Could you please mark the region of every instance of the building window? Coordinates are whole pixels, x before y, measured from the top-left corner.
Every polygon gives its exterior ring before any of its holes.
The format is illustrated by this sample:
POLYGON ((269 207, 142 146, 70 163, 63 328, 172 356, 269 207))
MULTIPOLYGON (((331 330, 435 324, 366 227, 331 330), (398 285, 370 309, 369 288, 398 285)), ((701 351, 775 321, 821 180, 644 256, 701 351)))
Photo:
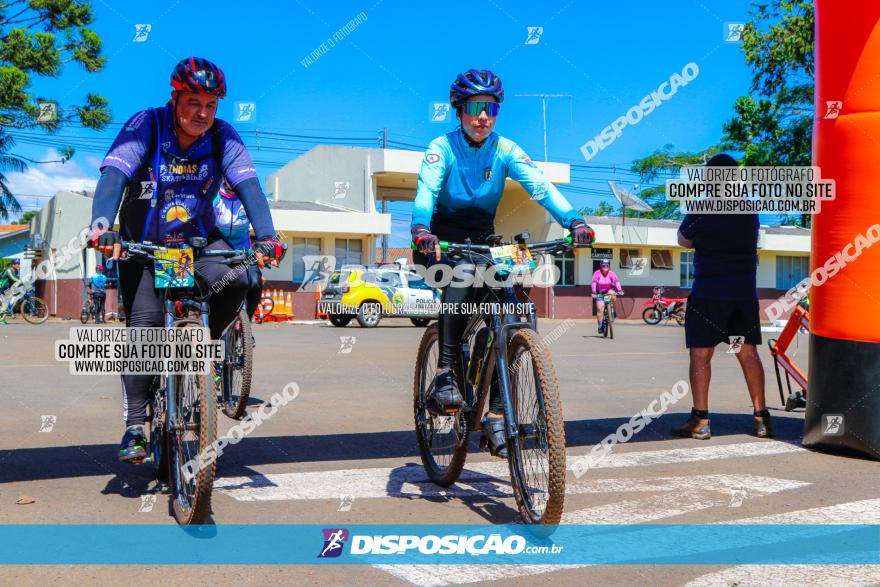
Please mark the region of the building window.
POLYGON ((683 288, 690 288, 693 286, 694 276, 694 265, 693 263, 694 251, 680 251, 680 286, 683 288))
POLYGON ((554 256, 554 263, 560 272, 560 278, 557 285, 570 286, 575 286, 575 257, 572 251, 560 256, 554 256))
POLYGON ((672 255, 670 250, 663 250, 651 249, 651 269, 661 269, 672 270, 673 268, 672 255))
POLYGON ((336 270, 346 265, 363 265, 362 252, 363 242, 359 239, 335 239, 336 270))
POLYGON ((622 269, 632 269, 634 265, 634 260, 639 257, 639 249, 621 249, 620 252, 619 267, 622 269))
POLYGON ((292 281, 300 283, 304 280, 306 270, 304 260, 304 256, 317 256, 321 254, 321 240, 318 238, 310 238, 294 237, 292 250, 293 268, 293 274, 292 281))
POLYGON ((776 257, 776 289, 789 290, 809 275, 809 256, 783 256, 781 255, 776 257))

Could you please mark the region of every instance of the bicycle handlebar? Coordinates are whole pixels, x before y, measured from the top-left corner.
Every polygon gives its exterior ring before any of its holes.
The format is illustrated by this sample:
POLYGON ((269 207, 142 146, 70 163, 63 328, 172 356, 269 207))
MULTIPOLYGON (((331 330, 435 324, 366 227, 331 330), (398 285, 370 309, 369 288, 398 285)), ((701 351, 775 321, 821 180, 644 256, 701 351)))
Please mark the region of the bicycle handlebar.
MULTIPOLYGON (((440 241, 440 247, 441 251, 456 253, 464 252, 489 253, 492 247, 488 245, 468 243, 457 243, 446 241, 440 241)), ((550 241, 531 243, 524 243, 529 250, 547 250, 557 248, 571 248, 575 247, 571 235, 567 237, 550 241)), ((415 243, 411 243, 412 250, 419 250, 415 243)))
MULTIPOLYGON (((248 257, 253 254, 253 249, 239 250, 207 250, 197 247, 193 247, 194 257, 216 257, 225 259, 229 263, 233 263, 243 261, 248 257)), ((159 261, 167 261, 149 253, 156 251, 168 249, 167 247, 138 242, 128 241, 121 241, 122 250, 133 256, 159 261)))

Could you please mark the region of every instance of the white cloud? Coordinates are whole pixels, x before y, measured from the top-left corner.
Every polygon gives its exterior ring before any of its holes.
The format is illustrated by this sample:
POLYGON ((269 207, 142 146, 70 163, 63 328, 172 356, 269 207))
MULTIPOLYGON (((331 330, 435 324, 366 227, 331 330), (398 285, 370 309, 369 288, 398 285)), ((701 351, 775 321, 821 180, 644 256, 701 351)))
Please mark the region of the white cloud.
MULTIPOLYGON (((28 169, 24 172, 11 172, 6 174, 8 186, 14 195, 33 195, 52 196, 57 192, 63 190, 94 190, 99 175, 97 166, 92 167, 93 158, 88 157, 89 170, 84 170, 75 162, 39 164, 29 163, 28 169)), ((40 160, 55 160, 60 159, 60 155, 53 149, 49 149, 40 160)))

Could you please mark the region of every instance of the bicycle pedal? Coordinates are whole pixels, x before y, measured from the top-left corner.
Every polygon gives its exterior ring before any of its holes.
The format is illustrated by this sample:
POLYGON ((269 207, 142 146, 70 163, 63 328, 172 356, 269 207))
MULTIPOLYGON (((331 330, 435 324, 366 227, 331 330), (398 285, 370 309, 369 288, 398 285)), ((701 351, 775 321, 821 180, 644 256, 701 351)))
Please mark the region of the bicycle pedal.
POLYGON ((132 464, 138 465, 142 464, 146 461, 145 457, 140 459, 132 459, 124 461, 125 462, 132 464))
POLYGON ((460 405, 446 405, 445 407, 444 405, 444 410, 447 415, 454 415, 458 413, 462 410, 462 406, 460 405))

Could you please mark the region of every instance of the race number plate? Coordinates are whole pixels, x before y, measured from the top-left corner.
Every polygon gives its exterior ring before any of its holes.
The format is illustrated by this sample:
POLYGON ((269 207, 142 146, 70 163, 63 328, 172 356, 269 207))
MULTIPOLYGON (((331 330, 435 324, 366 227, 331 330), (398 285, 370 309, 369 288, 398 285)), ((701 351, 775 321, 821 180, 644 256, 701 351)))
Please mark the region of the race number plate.
POLYGON ((512 273, 524 273, 535 269, 536 264, 530 252, 527 248, 516 245, 507 245, 498 247, 491 247, 490 252, 496 264, 505 271, 512 273))
POLYGON ((158 289, 171 288, 185 288, 194 286, 193 251, 189 247, 180 249, 161 249, 156 251, 154 286, 158 289))

